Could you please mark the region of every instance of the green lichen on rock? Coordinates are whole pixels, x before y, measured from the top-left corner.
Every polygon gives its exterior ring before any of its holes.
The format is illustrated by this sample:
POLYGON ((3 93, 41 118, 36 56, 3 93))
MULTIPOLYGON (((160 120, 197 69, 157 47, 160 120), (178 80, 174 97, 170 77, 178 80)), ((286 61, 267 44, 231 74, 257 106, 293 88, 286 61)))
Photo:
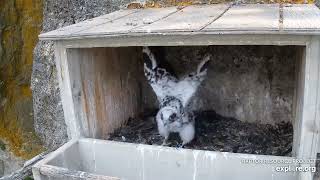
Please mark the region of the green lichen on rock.
POLYGON ((4 0, 0 0, 0 138, 7 144, 7 148, 17 156, 27 159, 30 158, 43 150, 41 143, 34 132, 33 124, 32 95, 30 85, 33 57, 33 49, 38 41, 37 37, 40 31, 42 22, 42 0, 36 0, 31 1, 25 0, 12 0, 8 1, 4 0))
POLYGON ((25 180, 35 180, 31 177, 29 176, 25 178, 23 179, 25 180))
POLYGON ((6 147, 4 142, 0 140, 0 150, 4 151, 5 149, 6 151, 6 147))

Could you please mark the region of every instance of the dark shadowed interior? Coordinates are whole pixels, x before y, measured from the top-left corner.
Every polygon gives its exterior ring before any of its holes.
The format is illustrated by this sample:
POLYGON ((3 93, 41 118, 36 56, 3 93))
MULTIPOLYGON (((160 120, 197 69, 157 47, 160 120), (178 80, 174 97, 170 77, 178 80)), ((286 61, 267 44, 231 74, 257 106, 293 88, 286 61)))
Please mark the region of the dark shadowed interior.
MULTIPOLYGON (((304 47, 300 46, 184 46, 182 47, 150 47, 157 60, 168 67, 180 78, 196 70, 198 64, 205 55, 211 54, 211 62, 209 63, 207 76, 190 102, 187 108, 196 113, 196 135, 194 140, 183 148, 186 148, 230 152, 287 156, 291 156, 293 136, 293 127, 296 101, 297 73, 297 68, 301 62, 303 55, 304 47)), ((88 133, 89 137, 136 143, 161 145, 163 138, 159 135, 154 117, 159 107, 155 94, 143 74, 142 47, 121 47, 119 48, 103 48, 69 49, 67 54, 73 68, 73 61, 80 71, 72 77, 80 77, 79 87, 81 86, 80 99, 87 123, 88 133)), ((169 146, 176 147, 181 143, 177 135, 171 134, 169 140, 169 146)))

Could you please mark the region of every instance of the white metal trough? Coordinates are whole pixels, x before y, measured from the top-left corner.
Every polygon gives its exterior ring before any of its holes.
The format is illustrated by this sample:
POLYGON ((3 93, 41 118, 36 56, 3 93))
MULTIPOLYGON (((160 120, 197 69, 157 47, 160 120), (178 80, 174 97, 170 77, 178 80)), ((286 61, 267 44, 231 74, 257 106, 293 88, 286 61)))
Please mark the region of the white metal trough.
MULTIPOLYGON (((33 171, 35 180, 56 179, 126 179, 130 180, 183 179, 195 179, 199 180, 214 179, 275 179, 288 180, 298 179, 311 180, 314 172, 301 170, 286 172, 279 172, 286 165, 278 161, 291 161, 295 159, 315 159, 319 151, 320 107, 319 93, 320 83, 320 10, 314 5, 286 5, 280 4, 238 5, 221 4, 153 9, 122 10, 39 35, 41 40, 54 40, 57 69, 66 124, 71 141, 34 166, 33 171), (189 150, 163 147, 112 142, 103 140, 96 140, 106 138, 110 132, 119 127, 129 118, 139 113, 140 105, 136 102, 140 98, 139 89, 136 83, 135 75, 140 73, 141 64, 136 63, 141 57, 141 46, 188 46, 191 45, 272 45, 276 46, 287 45, 297 45, 305 47, 298 65, 294 125, 293 157, 255 155, 189 150), (274 163, 243 163, 251 159, 277 161, 274 163), (113 81, 120 76, 130 79, 120 85, 118 81, 113 81)), ((315 165, 311 163, 289 163, 292 167, 296 166, 310 168, 315 165)))

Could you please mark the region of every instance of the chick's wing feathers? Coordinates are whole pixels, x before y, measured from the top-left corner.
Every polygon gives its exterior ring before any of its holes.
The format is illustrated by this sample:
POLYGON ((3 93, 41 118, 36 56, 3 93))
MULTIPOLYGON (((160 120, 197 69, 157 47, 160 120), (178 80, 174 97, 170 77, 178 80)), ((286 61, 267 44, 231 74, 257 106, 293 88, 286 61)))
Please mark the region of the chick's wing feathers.
POLYGON ((157 96, 160 101, 164 99, 174 88, 175 87, 177 82, 177 78, 170 73, 165 69, 158 66, 158 63, 154 55, 150 50, 148 47, 144 47, 143 50, 143 57, 145 62, 144 65, 144 72, 147 79, 157 96))
POLYGON ((173 96, 176 96, 180 98, 182 102, 183 106, 186 106, 189 102, 191 98, 194 94, 201 83, 205 78, 207 74, 207 68, 210 61, 210 56, 205 56, 198 66, 196 72, 190 74, 177 83, 173 96))
POLYGON ((179 81, 177 78, 165 69, 158 66, 158 62, 154 55, 148 47, 144 47, 143 52, 144 62, 145 60, 144 69, 145 75, 157 96, 159 101, 163 101, 165 97, 169 96, 179 98, 182 102, 183 106, 186 106, 191 98, 194 94, 199 86, 206 76, 207 72, 207 68, 210 60, 210 56, 208 55, 204 57, 198 66, 195 72, 190 74, 186 77, 179 81))
POLYGON ((210 55, 206 55, 202 60, 198 66, 197 69, 197 74, 201 74, 202 72, 206 72, 208 67, 211 56, 210 55))
POLYGON ((150 50, 148 47, 143 47, 143 56, 144 62, 147 68, 151 70, 154 70, 157 66, 157 62, 154 55, 150 50))

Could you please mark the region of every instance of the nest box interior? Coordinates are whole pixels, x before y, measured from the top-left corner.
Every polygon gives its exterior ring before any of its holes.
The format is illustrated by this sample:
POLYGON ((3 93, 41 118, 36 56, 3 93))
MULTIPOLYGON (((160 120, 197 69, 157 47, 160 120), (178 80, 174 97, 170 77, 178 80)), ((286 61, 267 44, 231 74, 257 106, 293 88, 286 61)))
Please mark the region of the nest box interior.
MULTIPOLYGON (((195 141, 186 146, 190 148, 235 152, 244 152, 258 154, 290 155, 293 138, 292 125, 294 121, 296 100, 295 96, 296 88, 296 67, 301 63, 304 47, 300 46, 186 46, 159 47, 150 47, 159 61, 165 61, 170 65, 179 78, 192 72, 205 54, 212 54, 212 61, 208 68, 208 74, 191 101, 189 108, 197 114, 196 125, 197 129, 195 141), (279 150, 270 149, 270 145, 279 150), (265 126, 265 131, 259 131, 265 126), (213 125, 219 121, 220 125, 213 125), (231 133, 229 128, 234 128, 231 133)), ((74 70, 69 78, 75 78, 73 86, 75 95, 79 95, 86 122, 82 128, 87 132, 86 137, 102 139, 110 139, 110 134, 113 133, 111 139, 139 143, 161 145, 161 138, 157 132, 157 126, 154 121, 154 117, 159 105, 154 92, 144 76, 143 70, 142 47, 120 47, 118 48, 102 48, 68 49, 67 54, 70 68, 74 70), (124 133, 124 127, 128 126, 128 121, 133 130, 127 128, 124 133), (77 84, 82 86, 79 90, 77 84), (141 125, 140 129, 136 126, 141 125)), ((173 140, 173 146, 177 142, 173 140)))
MULTIPOLYGON (((258 156, 247 154, 277 155, 281 160, 297 158, 315 159, 319 148, 319 120, 320 56, 320 10, 314 5, 268 4, 249 4, 243 5, 219 4, 217 5, 195 5, 184 7, 177 7, 122 10, 43 34, 39 36, 42 40, 54 40, 56 60, 62 103, 69 137, 80 141, 70 143, 34 168, 34 172, 50 177, 65 173, 65 169, 58 168, 61 162, 49 167, 46 163, 53 159, 64 156, 66 151, 73 152, 71 146, 80 151, 89 147, 96 147, 94 138, 158 145, 160 141, 153 118, 158 107, 158 103, 152 90, 143 74, 142 46, 149 46, 161 61, 167 61, 179 77, 194 71, 201 58, 208 53, 212 55, 208 70, 208 74, 191 101, 190 108, 197 113, 196 126, 196 139, 185 148, 207 150, 211 151, 184 150, 180 152, 170 148, 164 148, 168 155, 176 154, 187 164, 193 163, 194 170, 188 170, 189 166, 180 167, 175 160, 167 157, 165 161, 181 171, 193 173, 193 180, 201 177, 201 172, 208 167, 216 169, 217 173, 206 177, 211 179, 218 176, 236 180, 240 174, 250 179, 290 179, 298 177, 302 179, 312 179, 312 171, 280 173, 274 174, 274 169, 277 164, 270 164, 266 166, 246 165, 240 163, 239 159, 256 159, 258 156), (198 152, 210 163, 217 162, 218 165, 198 163, 198 152), (237 173, 226 172, 224 167, 232 167, 237 173), (221 158, 217 161, 206 154, 221 158), (235 158, 239 163, 235 163, 229 159, 235 158), (234 153, 220 153, 216 151, 225 151, 234 153), (191 157, 188 161, 182 157, 191 157), (94 139, 82 140, 86 137, 94 139), (84 140, 86 145, 80 146, 84 140)), ((126 156, 126 152, 139 152, 143 163, 151 162, 160 166, 162 161, 154 161, 157 153, 161 153, 164 147, 111 142, 100 140, 101 147, 84 154, 79 153, 80 159, 89 156, 95 157, 95 152, 105 152, 103 148, 107 148, 120 158, 126 156), (140 147, 146 148, 155 153, 149 156, 148 151, 141 151, 140 147)), ((128 160, 128 169, 119 175, 112 167, 102 170, 106 173, 120 177, 124 174, 132 172, 130 168, 135 161, 128 160)), ((143 179, 145 173, 155 172, 139 166, 139 178, 143 179)), ((182 173, 178 174, 167 171, 169 180, 184 177, 182 173)), ((315 162, 307 164, 297 164, 302 167, 313 167, 315 162)), ((95 168, 99 160, 92 161, 95 168)), ((259 156, 270 159, 276 156, 259 156)), ((76 167, 77 173, 81 173, 81 168, 76 167)), ((177 141, 173 137, 172 146, 177 141)))

